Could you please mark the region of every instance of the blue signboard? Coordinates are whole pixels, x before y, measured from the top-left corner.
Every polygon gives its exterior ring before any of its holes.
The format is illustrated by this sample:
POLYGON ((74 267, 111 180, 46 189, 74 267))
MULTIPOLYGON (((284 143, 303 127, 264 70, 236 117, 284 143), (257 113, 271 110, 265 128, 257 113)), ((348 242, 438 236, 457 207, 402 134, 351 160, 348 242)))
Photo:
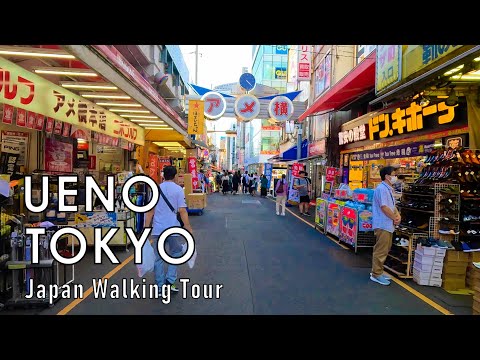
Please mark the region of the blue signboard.
POLYGON ((287 78, 287 68, 285 67, 275 67, 275 79, 281 79, 283 80, 287 78))
POLYGON ((268 180, 267 189, 271 188, 270 187, 272 175, 272 170, 273 164, 269 163, 265 163, 264 168, 264 175, 266 176, 268 180))
POLYGON ((275 54, 280 55, 287 55, 288 53, 288 45, 276 45, 275 48, 275 54))

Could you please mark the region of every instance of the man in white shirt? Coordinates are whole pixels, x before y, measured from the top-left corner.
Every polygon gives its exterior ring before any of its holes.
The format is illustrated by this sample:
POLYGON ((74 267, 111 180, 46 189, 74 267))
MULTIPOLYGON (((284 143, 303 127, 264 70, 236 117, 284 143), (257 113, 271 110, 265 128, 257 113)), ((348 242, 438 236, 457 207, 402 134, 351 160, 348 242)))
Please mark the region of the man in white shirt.
MULTIPOLYGON (((158 237, 167 229, 175 226, 179 228, 180 224, 177 218, 177 213, 179 213, 184 224, 183 228, 187 229, 193 236, 193 231, 190 224, 186 206, 185 197, 183 188, 173 182, 178 170, 173 166, 167 166, 163 169, 165 181, 160 184, 160 189, 175 210, 175 212, 171 210, 161 195, 157 204, 153 211, 153 215, 151 239, 155 250, 157 249, 158 237)), ((163 284, 169 285, 172 291, 178 292, 175 282, 177 278, 177 266, 168 264, 166 273, 164 268, 165 262, 159 255, 157 250, 156 252, 156 259, 154 269, 156 282, 160 289, 163 284)), ((177 235, 173 235, 168 237, 166 241, 169 256, 176 258, 182 256, 182 242, 183 238, 177 235)))

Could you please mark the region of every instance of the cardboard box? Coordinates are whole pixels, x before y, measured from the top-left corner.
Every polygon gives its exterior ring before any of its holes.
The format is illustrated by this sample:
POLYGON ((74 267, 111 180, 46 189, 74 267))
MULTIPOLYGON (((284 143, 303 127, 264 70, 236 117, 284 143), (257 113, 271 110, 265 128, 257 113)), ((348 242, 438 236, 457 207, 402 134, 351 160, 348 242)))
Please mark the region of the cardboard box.
POLYGON ((470 252, 469 255, 469 262, 480 262, 480 252, 478 251, 474 252, 470 252))
POLYGON ((414 261, 414 263, 413 268, 418 270, 419 271, 423 272, 427 272, 435 274, 442 274, 443 268, 442 266, 425 264, 420 263, 416 261, 414 261))
POLYGON ((441 287, 442 285, 442 281, 440 278, 439 280, 437 279, 432 280, 428 279, 429 280, 421 279, 420 279, 414 276, 413 279, 418 285, 427 286, 432 286, 441 287))
POLYGON ((441 257, 441 258, 445 257, 446 253, 446 249, 437 248, 433 247, 425 247, 420 244, 418 244, 416 250, 422 255, 428 256, 441 257))
POLYGON ((442 284, 442 288, 447 291, 453 291, 466 288, 465 287, 465 280, 448 279, 446 280, 444 279, 442 284))
POLYGON ((466 278, 466 275, 464 274, 457 274, 445 273, 445 271, 442 275, 442 279, 445 280, 457 280, 465 282, 466 278))
POLYGON ((206 206, 206 194, 203 194, 191 193, 186 196, 187 207, 190 209, 204 209, 206 206))
POLYGON ((468 263, 460 262, 445 262, 443 265, 443 273, 465 275, 467 271, 467 269, 468 263))
POLYGON ((472 303, 472 309, 478 313, 480 313, 480 302, 475 300, 472 303))
POLYGON ((443 266, 443 258, 441 257, 429 256, 423 255, 418 251, 420 250, 415 250, 415 252, 414 261, 415 261, 423 265, 424 264, 428 265, 443 266))
POLYGON ((185 195, 189 195, 187 194, 193 193, 192 179, 192 175, 188 173, 188 175, 186 172, 183 176, 184 186, 184 191, 185 195))
POLYGON ((447 250, 446 253, 445 260, 443 261, 448 262, 469 262, 470 254, 471 253, 466 253, 461 251, 451 250, 447 250))
POLYGON ((429 271, 421 271, 414 266, 413 271, 413 276, 418 279, 423 280, 433 280, 440 281, 442 280, 441 275, 442 274, 434 273, 433 273, 429 271))

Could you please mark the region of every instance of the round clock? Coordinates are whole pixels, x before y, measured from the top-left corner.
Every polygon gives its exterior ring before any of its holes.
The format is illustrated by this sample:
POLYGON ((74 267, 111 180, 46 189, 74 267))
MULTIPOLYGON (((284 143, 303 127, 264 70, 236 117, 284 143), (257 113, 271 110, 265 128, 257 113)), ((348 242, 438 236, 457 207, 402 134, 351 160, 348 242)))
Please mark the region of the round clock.
POLYGON ((245 73, 243 74, 242 74, 239 80, 239 83, 241 87, 247 91, 253 90, 255 88, 256 82, 254 75, 250 73, 245 73))

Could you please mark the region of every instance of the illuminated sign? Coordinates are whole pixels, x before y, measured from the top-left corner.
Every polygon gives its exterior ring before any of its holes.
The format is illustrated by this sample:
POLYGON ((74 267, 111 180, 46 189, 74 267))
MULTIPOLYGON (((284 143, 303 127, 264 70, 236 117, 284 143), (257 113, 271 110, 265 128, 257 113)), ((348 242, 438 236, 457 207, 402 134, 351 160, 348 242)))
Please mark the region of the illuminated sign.
POLYGON ((448 106, 443 102, 423 107, 413 101, 408 108, 404 109, 398 108, 392 114, 381 114, 369 119, 369 139, 374 140, 386 138, 401 134, 408 133, 424 129, 427 118, 431 117, 437 119, 437 125, 447 124, 453 121, 455 116, 455 106, 448 106))
POLYGON ((287 55, 288 51, 288 46, 286 45, 276 45, 275 49, 275 53, 278 55, 287 55))

